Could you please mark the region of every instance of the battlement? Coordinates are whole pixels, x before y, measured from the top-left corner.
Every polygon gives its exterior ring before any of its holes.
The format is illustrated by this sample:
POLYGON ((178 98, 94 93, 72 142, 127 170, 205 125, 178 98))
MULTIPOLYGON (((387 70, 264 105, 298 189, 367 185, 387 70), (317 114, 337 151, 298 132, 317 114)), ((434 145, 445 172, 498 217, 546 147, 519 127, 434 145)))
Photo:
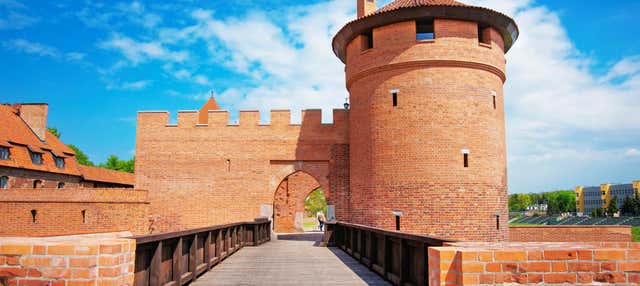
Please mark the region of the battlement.
POLYGON ((140 111, 138 114, 138 125, 146 127, 210 128, 230 127, 233 128, 253 128, 276 127, 296 126, 305 128, 310 127, 344 127, 348 126, 348 111, 343 109, 333 109, 333 123, 323 123, 322 109, 309 109, 301 111, 300 123, 292 123, 292 110, 271 110, 269 113, 269 123, 260 123, 261 112, 257 110, 245 110, 239 111, 238 120, 231 120, 230 112, 226 110, 209 110, 206 124, 199 123, 199 118, 198 111, 191 110, 177 111, 177 124, 170 124, 170 112, 166 111, 140 111))

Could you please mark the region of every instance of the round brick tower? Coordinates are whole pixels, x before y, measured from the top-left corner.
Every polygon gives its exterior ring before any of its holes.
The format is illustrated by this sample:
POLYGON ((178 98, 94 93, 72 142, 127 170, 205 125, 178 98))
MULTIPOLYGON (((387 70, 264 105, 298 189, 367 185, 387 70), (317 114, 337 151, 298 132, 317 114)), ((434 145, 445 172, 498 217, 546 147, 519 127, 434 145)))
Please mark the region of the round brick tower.
POLYGON ((401 231, 455 240, 500 241, 508 239, 507 180, 503 85, 505 81, 505 54, 517 39, 518 29, 512 18, 488 9, 470 6, 451 0, 397 0, 377 10, 374 0, 358 0, 358 18, 344 26, 333 39, 333 51, 346 65, 346 80, 350 98, 350 218, 345 218, 351 222, 389 229, 396 228, 396 214, 401 213, 400 222, 401 231))

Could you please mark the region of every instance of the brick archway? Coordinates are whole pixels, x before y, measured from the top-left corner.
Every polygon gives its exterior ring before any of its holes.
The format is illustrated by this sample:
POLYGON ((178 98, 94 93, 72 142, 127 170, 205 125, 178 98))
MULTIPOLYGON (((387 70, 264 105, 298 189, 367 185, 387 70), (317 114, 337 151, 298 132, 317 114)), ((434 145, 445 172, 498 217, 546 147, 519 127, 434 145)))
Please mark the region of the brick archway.
POLYGON ((277 187, 274 194, 273 215, 274 232, 279 233, 284 233, 303 232, 303 220, 306 214, 305 213, 304 203, 309 194, 322 186, 316 178, 308 173, 303 171, 295 171, 284 178, 277 187))

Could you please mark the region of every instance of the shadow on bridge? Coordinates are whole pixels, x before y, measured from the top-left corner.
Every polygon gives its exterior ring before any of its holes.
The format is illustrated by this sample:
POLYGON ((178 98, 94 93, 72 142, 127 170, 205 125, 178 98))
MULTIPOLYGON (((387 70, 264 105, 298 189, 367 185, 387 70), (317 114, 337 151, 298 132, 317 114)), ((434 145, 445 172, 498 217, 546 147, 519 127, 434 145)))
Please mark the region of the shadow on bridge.
POLYGON ((324 234, 320 232, 307 232, 309 233, 277 234, 276 239, 257 247, 244 248, 215 267, 191 285, 197 286, 202 285, 389 285, 388 283, 344 252, 336 248, 319 247, 324 234))
MULTIPOLYGON (((313 232, 298 233, 286 234, 276 234, 277 240, 290 241, 301 241, 322 242, 323 232, 315 231, 313 232)), ((318 245, 313 245, 316 246, 318 245)))

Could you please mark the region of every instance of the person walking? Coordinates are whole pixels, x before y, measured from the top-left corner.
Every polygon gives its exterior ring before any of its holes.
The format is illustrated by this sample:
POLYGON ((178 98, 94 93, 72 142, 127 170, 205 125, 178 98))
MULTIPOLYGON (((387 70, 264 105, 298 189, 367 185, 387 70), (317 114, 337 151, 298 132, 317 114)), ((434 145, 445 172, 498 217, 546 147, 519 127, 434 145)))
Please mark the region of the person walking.
POLYGON ((323 212, 321 211, 317 213, 317 218, 319 225, 319 227, 320 231, 323 231, 323 228, 326 221, 326 218, 323 212))

